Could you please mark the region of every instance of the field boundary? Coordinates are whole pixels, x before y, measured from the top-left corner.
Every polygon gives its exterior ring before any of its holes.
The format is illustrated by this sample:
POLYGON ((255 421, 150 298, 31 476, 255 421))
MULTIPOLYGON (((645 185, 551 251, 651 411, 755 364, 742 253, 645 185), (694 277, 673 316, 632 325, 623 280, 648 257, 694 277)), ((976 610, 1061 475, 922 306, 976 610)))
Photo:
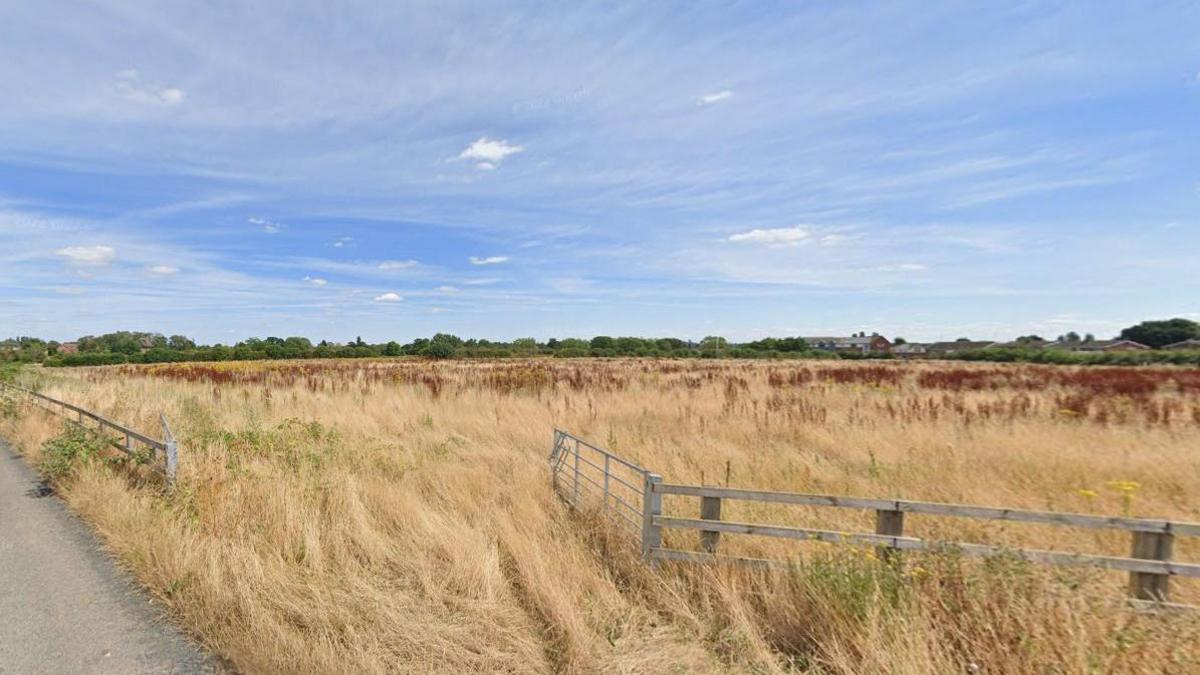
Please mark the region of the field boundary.
POLYGON ((1200 537, 1200 524, 1168 520, 1040 511, 930 502, 797 493, 664 483, 661 476, 556 428, 550 462, 555 489, 572 507, 599 506, 604 513, 614 513, 633 526, 640 537, 643 558, 653 565, 662 560, 704 563, 721 562, 760 567, 788 567, 785 561, 718 555, 720 535, 752 535, 831 543, 875 546, 881 558, 898 563, 902 551, 952 550, 967 556, 1013 556, 1030 562, 1057 565, 1083 565, 1130 572, 1129 592, 1135 600, 1167 603, 1171 576, 1200 578, 1200 564, 1172 561, 1174 537, 1179 536, 1200 537), (1004 547, 956 541, 935 541, 903 535, 906 513, 998 521, 1022 522, 1069 527, 1126 531, 1131 534, 1130 557, 1004 547), (740 501, 875 511, 875 532, 847 532, 761 523, 728 522, 720 518, 724 501, 740 501), (699 519, 663 516, 663 495, 699 498, 699 519), (663 531, 667 529, 697 530, 700 534, 700 551, 688 551, 663 547, 663 531), (639 523, 621 509, 631 511, 640 506, 639 523), (616 500, 622 491, 637 501, 616 500), (637 474, 642 483, 635 483, 629 474, 637 474))
POLYGON ((111 445, 131 457, 136 456, 138 446, 151 450, 156 458, 163 459, 163 466, 154 468, 165 477, 168 487, 173 487, 178 469, 178 445, 164 414, 160 414, 163 440, 156 439, 80 407, 13 384, 0 382, 0 389, 24 396, 44 410, 61 417, 66 421, 99 436, 111 445), (94 421, 95 426, 86 425, 86 420, 94 421))

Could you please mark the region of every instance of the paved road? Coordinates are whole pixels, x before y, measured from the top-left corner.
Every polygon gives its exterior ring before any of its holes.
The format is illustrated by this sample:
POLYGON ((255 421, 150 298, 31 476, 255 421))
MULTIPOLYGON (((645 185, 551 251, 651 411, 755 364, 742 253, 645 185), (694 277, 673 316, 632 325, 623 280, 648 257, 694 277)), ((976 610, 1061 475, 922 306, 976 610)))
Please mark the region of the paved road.
POLYGON ((92 532, 40 483, 35 474, 0 439, 0 674, 62 673, 219 673, 216 663, 171 625, 167 624, 151 602, 113 562, 101 548, 92 532))

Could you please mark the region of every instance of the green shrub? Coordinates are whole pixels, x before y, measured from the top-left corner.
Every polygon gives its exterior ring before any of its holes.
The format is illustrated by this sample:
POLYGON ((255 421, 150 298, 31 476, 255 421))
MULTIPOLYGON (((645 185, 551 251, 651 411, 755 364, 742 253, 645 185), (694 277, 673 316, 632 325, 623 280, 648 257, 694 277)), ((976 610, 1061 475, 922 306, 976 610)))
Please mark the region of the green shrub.
POLYGON ((43 474, 51 480, 59 480, 72 474, 78 466, 99 457, 104 443, 89 432, 73 425, 67 425, 63 432, 43 444, 40 468, 43 474))

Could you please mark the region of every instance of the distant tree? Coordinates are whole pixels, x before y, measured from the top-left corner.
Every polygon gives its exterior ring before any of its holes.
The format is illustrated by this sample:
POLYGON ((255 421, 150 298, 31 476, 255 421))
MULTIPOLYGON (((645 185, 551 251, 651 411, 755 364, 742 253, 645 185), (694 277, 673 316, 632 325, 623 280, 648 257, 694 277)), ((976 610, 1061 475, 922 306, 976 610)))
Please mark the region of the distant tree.
POLYGON ((596 336, 591 339, 590 346, 593 349, 612 349, 614 346, 614 338, 607 336, 596 336))
POLYGON ((1167 320, 1160 320, 1144 321, 1137 325, 1122 330, 1119 338, 1134 341, 1156 348, 1189 339, 1200 339, 1200 323, 1182 318, 1175 318, 1167 320))
POLYGON ((389 341, 384 347, 383 354, 386 356, 400 356, 402 353, 402 347, 397 341, 389 341))
POLYGON ((1084 342, 1090 343, 1096 341, 1095 335, 1091 333, 1087 333, 1084 337, 1084 342))
POLYGON ((192 350, 196 348, 196 345, 194 341, 182 335, 172 335, 168 340, 167 345, 171 350, 182 351, 192 350))
POLYGON ((700 343, 699 348, 702 354, 706 356, 718 356, 724 353, 728 348, 728 342, 725 337, 715 336, 706 336, 700 343))
POLYGON ((891 341, 895 345, 900 345, 907 344, 907 340, 902 337, 896 337, 891 341))
POLYGON ((304 337, 288 337, 283 341, 283 345, 291 350, 304 352, 312 349, 313 345, 309 339, 304 337))
POLYGON ((1020 344, 1026 344, 1034 342, 1046 342, 1040 335, 1032 334, 1018 337, 1015 341, 1020 344))
POLYGON ((525 356, 532 356, 536 354, 538 350, 538 345, 535 338, 521 338, 513 340, 512 346, 515 353, 525 356))
POLYGON ((448 359, 453 357, 456 352, 456 347, 448 341, 431 340, 427 345, 425 351, 425 355, 438 359, 448 359))
POLYGON ((1074 331, 1070 331, 1063 336, 1060 336, 1060 340, 1065 342, 1072 343, 1078 343, 1081 339, 1078 333, 1074 331))

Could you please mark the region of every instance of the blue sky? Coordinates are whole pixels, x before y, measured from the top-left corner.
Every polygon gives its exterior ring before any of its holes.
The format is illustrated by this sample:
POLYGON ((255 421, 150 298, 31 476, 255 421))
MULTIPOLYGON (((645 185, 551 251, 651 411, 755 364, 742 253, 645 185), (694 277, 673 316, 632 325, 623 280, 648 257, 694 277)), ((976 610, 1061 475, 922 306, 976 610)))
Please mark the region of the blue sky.
POLYGON ((0 25, 0 332, 64 339, 120 329, 149 330, 222 342, 267 335, 382 341, 447 332, 489 338, 614 335, 748 338, 874 330, 911 339, 996 338, 1074 330, 1106 335, 1141 319, 1200 315, 1200 3, 732 3, 58 2, 8 1, 0 25))

